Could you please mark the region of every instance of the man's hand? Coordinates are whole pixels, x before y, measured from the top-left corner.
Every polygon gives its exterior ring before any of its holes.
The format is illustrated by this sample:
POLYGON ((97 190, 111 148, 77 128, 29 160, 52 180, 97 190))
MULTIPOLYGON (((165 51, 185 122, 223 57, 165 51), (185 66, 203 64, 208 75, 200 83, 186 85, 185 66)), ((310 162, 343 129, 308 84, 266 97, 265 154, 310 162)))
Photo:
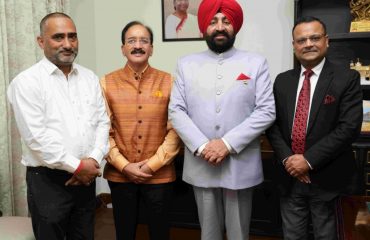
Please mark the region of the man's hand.
POLYGON ((310 169, 310 168, 306 160, 302 154, 297 154, 290 156, 285 162, 285 168, 288 173, 292 176, 298 178, 301 182, 310 183, 310 179, 308 173, 310 169))
POLYGON ((138 184, 138 183, 142 183, 144 182, 152 177, 152 174, 146 173, 147 170, 145 166, 144 169, 140 169, 146 164, 147 160, 144 161, 136 163, 130 163, 125 166, 122 171, 123 174, 131 181, 138 184))
POLYGON ((82 183, 77 179, 75 175, 73 175, 65 184, 65 186, 75 186, 82 185, 82 183))
POLYGON ((144 164, 143 166, 142 164, 141 171, 147 174, 153 175, 154 172, 152 170, 148 165, 149 164, 144 164))
POLYGON ((217 165, 221 163, 226 157, 230 152, 229 151, 224 143, 222 139, 214 139, 207 143, 207 144, 201 154, 201 156, 211 164, 213 165, 217 165))
POLYGON ((82 184, 87 186, 91 184, 91 182, 93 182, 97 176, 101 176, 100 169, 100 167, 98 163, 95 159, 91 158, 84 158, 86 159, 81 159, 82 164, 81 169, 77 172, 79 173, 74 174, 73 177, 66 182, 66 185, 73 185, 71 184, 77 185, 78 182, 82 184))
POLYGON ((304 174, 306 175, 301 175, 297 176, 297 178, 300 182, 304 183, 309 184, 311 183, 310 179, 309 174, 304 174))

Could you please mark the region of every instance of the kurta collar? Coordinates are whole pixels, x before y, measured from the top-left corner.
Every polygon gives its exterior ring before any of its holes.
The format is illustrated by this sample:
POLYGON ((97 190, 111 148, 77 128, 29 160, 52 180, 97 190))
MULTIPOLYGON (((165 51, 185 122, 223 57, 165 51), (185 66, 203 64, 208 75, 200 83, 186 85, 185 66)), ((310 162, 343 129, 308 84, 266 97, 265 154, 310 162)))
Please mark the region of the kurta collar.
POLYGON ((146 66, 142 72, 136 72, 130 67, 128 63, 126 63, 126 64, 123 70, 124 70, 129 79, 141 80, 151 68, 149 64, 146 66))
POLYGON ((127 75, 131 77, 129 78, 134 78, 136 80, 140 80, 142 79, 144 75, 150 67, 149 64, 147 65, 146 66, 142 72, 135 72, 133 68, 127 63, 126 62, 125 71, 129 74, 127 75))
POLYGON ((232 47, 232 48, 225 52, 219 54, 212 51, 213 50, 208 49, 207 52, 211 57, 219 59, 226 59, 232 57, 236 52, 237 51, 235 47, 232 47))

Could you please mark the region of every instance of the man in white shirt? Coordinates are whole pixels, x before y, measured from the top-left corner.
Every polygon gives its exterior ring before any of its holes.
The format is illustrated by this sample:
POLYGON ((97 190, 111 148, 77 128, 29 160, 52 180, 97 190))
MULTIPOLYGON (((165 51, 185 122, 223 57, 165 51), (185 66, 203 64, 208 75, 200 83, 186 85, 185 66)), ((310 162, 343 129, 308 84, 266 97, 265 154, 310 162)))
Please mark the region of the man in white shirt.
POLYGON ((39 45, 44 51, 45 58, 20 74, 13 79, 8 89, 8 98, 13 108, 16 121, 22 138, 23 146, 22 162, 27 168, 28 205, 31 215, 34 234, 38 240, 67 239, 93 239, 95 200, 95 178, 100 175, 99 164, 109 150, 108 138, 109 128, 109 121, 97 76, 91 71, 73 62, 78 53, 78 39, 75 25, 70 17, 62 13, 51 13, 44 17, 40 23, 40 35, 37 39, 39 45))

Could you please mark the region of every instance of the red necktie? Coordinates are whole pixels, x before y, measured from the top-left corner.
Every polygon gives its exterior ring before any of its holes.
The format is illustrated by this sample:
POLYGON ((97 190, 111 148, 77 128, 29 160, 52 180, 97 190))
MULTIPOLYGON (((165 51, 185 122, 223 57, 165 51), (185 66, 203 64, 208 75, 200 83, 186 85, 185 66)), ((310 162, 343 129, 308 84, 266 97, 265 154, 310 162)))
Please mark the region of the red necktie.
POLYGON ((295 154, 303 154, 305 150, 305 143, 307 124, 310 102, 310 78, 314 72, 308 68, 304 73, 305 79, 304 77, 303 85, 299 94, 295 115, 293 126, 292 137, 292 149, 295 154))

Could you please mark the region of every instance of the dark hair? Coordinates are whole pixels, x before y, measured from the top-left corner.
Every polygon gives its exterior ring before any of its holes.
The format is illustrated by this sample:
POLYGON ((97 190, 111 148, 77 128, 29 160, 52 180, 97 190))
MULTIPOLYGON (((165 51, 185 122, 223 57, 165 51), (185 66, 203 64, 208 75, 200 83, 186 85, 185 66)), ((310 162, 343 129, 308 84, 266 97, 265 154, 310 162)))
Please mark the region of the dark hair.
POLYGON ((292 36, 294 32, 294 31, 297 26, 298 25, 304 23, 319 22, 322 26, 324 30, 324 34, 326 35, 327 34, 326 30, 326 26, 324 22, 323 22, 319 19, 315 17, 311 16, 304 16, 299 18, 298 18, 295 23, 292 30, 292 36))
POLYGON ((121 38, 122 44, 125 44, 125 36, 126 32, 133 26, 138 25, 144 26, 142 27, 146 28, 150 35, 150 43, 152 46, 153 42, 153 32, 150 27, 149 27, 138 21, 132 21, 128 23, 123 29, 121 34, 121 38))
POLYGON ((53 12, 48 14, 44 17, 43 18, 40 22, 40 35, 43 35, 45 26, 48 19, 52 18, 56 18, 61 17, 67 18, 71 20, 73 23, 73 19, 72 21, 71 17, 64 13, 60 12, 53 12))

